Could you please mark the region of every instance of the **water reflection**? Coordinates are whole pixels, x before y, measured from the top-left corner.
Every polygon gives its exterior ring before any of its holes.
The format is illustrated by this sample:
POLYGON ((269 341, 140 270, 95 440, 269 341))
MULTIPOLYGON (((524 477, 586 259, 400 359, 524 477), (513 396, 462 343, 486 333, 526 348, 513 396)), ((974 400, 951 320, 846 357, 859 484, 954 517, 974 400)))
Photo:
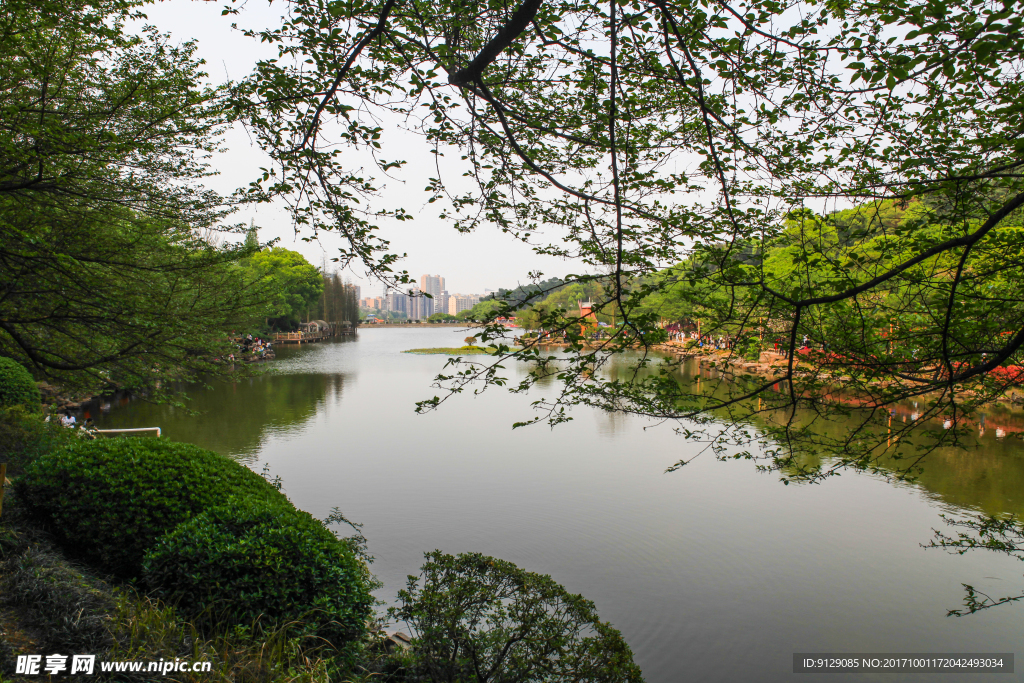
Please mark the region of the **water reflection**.
MULTIPOLYGON (((1024 516, 1024 444, 1019 437, 1024 431, 1024 412, 1004 404, 996 404, 972 419, 960 422, 965 431, 958 446, 941 446, 933 449, 921 462, 922 471, 916 475, 915 484, 935 500, 951 507, 979 511, 993 515, 1009 513, 1024 516)), ((918 456, 918 447, 929 444, 929 435, 922 430, 949 430, 951 421, 939 418, 926 421, 916 433, 900 442, 900 431, 920 417, 925 404, 918 401, 904 401, 882 412, 870 431, 889 450, 875 463, 892 474, 904 469, 918 456)), ((808 427, 825 443, 840 443, 852 430, 861 428, 867 411, 858 409, 855 399, 844 395, 843 403, 852 408, 850 416, 830 415, 825 419, 809 411, 799 411, 793 424, 797 428, 808 427)), ((695 392, 707 392, 722 397, 739 388, 744 391, 754 385, 747 380, 734 380, 718 371, 690 360, 681 365, 677 374, 679 383, 695 392)), ((757 403, 758 413, 751 420, 761 426, 773 420, 777 424, 789 418, 789 411, 770 411, 766 402, 757 403)), ((811 467, 826 466, 832 461, 826 453, 808 451, 797 457, 797 464, 811 467)), ((783 392, 786 388, 780 385, 776 391, 783 392)))
MULTIPOLYGON (((946 610, 961 605, 963 582, 1000 596, 1020 587, 1020 562, 992 554, 951 555, 922 549, 948 508, 1018 511, 1024 473, 1020 444, 987 426, 975 450, 933 453, 916 485, 893 485, 879 478, 851 473, 820 486, 785 486, 746 463, 723 463, 701 456, 677 473, 665 474, 665 467, 704 448, 644 419, 579 408, 569 424, 511 430, 512 423, 531 417, 530 400, 554 398, 553 386, 542 386, 529 396, 492 391, 479 398, 466 391, 430 414, 415 415, 412 405, 439 392, 430 386, 446 358, 403 354, 405 349, 462 345, 465 331, 398 329, 360 331, 358 343, 312 346, 275 362, 276 375, 196 394, 194 406, 210 410, 198 418, 136 402, 112 409, 107 424, 163 427, 171 437, 267 462, 298 506, 321 518, 338 505, 350 519, 363 522, 387 603, 421 564, 423 551, 483 552, 544 574, 596 602, 600 616, 624 632, 649 683, 693 681, 792 681, 792 652, 1012 652, 1024 627, 1024 609, 1002 608, 967 619, 946 619, 946 610)), ((837 435, 849 426, 840 418, 819 425, 837 435)), ((508 364, 509 380, 520 379, 529 367, 508 364)), ((832 680, 829 675, 802 674, 802 683, 832 680)), ((885 681, 917 681, 919 677, 894 673, 885 681)), ((713 380, 713 372, 701 371, 701 385, 713 380)))
POLYGON ((609 411, 599 411, 597 418, 599 433, 603 436, 612 436, 623 433, 634 428, 634 426, 631 422, 629 416, 619 412, 609 411))
MULTIPOLYGON (((160 426, 167 437, 196 444, 252 463, 268 436, 299 431, 329 404, 341 404, 346 384, 353 382, 356 372, 352 366, 323 368, 325 359, 333 358, 331 344, 313 349, 286 348, 279 353, 280 360, 265 375, 239 382, 192 389, 187 411, 126 396, 103 399, 85 407, 82 417, 94 417, 99 428, 160 426)), ((1024 431, 1024 412, 1002 405, 992 406, 974 422, 975 430, 965 439, 963 448, 940 447, 928 455, 915 483, 931 497, 949 506, 995 514, 1009 513, 1024 516, 1024 446, 1018 436, 1024 431)), ((679 368, 679 381, 697 391, 724 391, 729 379, 713 368, 701 367, 696 361, 687 361, 679 368)), ((596 429, 601 436, 623 435, 639 427, 629 416, 617 412, 595 411, 596 429)), ((814 429, 826 438, 838 439, 856 424, 856 419, 834 416, 827 420, 814 420, 814 429)), ((901 425, 918 418, 921 408, 911 400, 890 409, 890 423, 901 425)), ((632 374, 634 358, 618 355, 605 369, 611 378, 625 380, 632 374)), ((878 464, 894 473, 907 462, 894 454, 881 459, 878 464)), ((801 465, 826 465, 829 458, 813 453, 801 455, 801 465)), ((553 375, 538 380, 541 388, 553 388, 553 375)), ((803 415, 798 424, 805 424, 810 417, 803 415)))
POLYGON ((123 397, 117 400, 118 408, 106 413, 100 409, 96 418, 98 428, 105 429, 139 426, 159 426, 168 438, 178 441, 185 441, 250 462, 254 460, 268 435, 297 430, 314 418, 323 405, 341 401, 347 379, 345 374, 269 374, 232 383, 217 383, 208 389, 197 387, 189 392, 188 411, 165 405, 155 405, 140 398, 123 397))

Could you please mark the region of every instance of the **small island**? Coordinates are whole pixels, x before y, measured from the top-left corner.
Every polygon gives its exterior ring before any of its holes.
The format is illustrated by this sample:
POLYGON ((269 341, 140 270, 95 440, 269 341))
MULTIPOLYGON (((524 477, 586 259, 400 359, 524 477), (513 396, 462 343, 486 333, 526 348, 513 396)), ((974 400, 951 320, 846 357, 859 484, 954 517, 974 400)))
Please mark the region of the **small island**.
POLYGON ((414 349, 403 351, 403 353, 424 354, 454 355, 459 356, 463 355, 488 354, 496 347, 489 347, 485 348, 471 345, 460 347, 444 347, 430 348, 414 349))

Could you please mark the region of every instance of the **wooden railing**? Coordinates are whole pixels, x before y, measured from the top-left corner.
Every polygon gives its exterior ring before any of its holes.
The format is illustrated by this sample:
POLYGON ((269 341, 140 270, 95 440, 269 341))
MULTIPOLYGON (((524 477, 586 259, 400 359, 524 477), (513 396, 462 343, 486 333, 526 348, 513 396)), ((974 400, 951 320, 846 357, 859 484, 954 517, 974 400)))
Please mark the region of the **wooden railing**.
POLYGON ((329 331, 312 333, 304 332, 298 332, 276 333, 274 336, 274 342, 293 343, 302 343, 316 341, 333 337, 335 334, 329 331))
POLYGON ((146 432, 155 432, 157 437, 161 437, 161 428, 157 427, 150 428, 137 428, 92 430, 99 434, 110 434, 114 435, 121 434, 139 433, 146 432))

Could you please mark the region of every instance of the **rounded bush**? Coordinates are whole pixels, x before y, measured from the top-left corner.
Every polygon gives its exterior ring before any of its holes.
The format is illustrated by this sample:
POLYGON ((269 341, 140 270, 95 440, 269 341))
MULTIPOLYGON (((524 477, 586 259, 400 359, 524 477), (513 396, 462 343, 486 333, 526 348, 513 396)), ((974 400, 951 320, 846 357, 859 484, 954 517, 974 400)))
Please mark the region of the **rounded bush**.
POLYGON ((338 540, 324 525, 305 512, 248 499, 237 499, 184 522, 161 539, 145 556, 143 576, 147 586, 199 625, 241 624, 277 628, 291 621, 293 631, 323 639, 351 657, 364 633, 373 603, 368 569, 346 542, 338 540))
POLYGON ((122 578, 138 577, 145 552, 161 536, 182 522, 233 496, 245 495, 290 507, 286 498, 270 483, 244 466, 221 455, 192 445, 151 438, 121 438, 108 440, 78 441, 37 458, 16 481, 16 492, 31 516, 48 528, 65 547, 108 572, 122 578))
POLYGON ((19 363, 7 357, 0 357, 0 407, 22 405, 35 410, 39 409, 41 402, 41 395, 35 381, 27 370, 19 363))

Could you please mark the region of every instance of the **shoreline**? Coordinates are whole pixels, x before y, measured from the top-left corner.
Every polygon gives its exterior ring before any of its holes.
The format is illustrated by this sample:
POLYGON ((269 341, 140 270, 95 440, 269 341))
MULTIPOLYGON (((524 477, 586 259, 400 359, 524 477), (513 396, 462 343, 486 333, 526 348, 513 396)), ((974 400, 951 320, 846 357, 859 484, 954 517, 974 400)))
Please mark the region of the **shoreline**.
POLYGON ((479 323, 461 321, 456 323, 362 323, 355 329, 373 329, 396 328, 435 328, 466 329, 480 327, 479 323))
MULTIPOLYGON (((770 351, 761 352, 758 361, 750 361, 727 350, 699 351, 680 342, 667 342, 652 345, 648 348, 653 351, 695 361, 703 368, 709 368, 735 379, 759 378, 767 381, 775 377, 781 381, 789 360, 782 354, 770 351)), ((1024 405, 1024 386, 1009 389, 995 400, 998 405, 1019 407, 1024 405)), ((793 368, 796 374, 806 373, 810 370, 809 365, 805 360, 798 358, 793 368)), ((842 377, 823 375, 829 386, 842 390, 842 377)), ((545 342, 542 346, 561 348, 569 346, 567 342, 545 342)), ((585 344, 585 348, 597 348, 589 339, 585 344)), ((972 394, 971 390, 966 390, 962 393, 972 394)))
MULTIPOLYGON (((82 395, 67 393, 61 388, 43 381, 35 382, 42 396, 41 408, 45 412, 53 410, 60 411, 79 411, 87 408, 90 403, 116 399, 119 393, 126 390, 116 388, 109 391, 82 395)), ((277 356, 272 350, 262 356, 250 355, 234 359, 230 364, 247 364, 260 363, 275 360, 277 356)))

